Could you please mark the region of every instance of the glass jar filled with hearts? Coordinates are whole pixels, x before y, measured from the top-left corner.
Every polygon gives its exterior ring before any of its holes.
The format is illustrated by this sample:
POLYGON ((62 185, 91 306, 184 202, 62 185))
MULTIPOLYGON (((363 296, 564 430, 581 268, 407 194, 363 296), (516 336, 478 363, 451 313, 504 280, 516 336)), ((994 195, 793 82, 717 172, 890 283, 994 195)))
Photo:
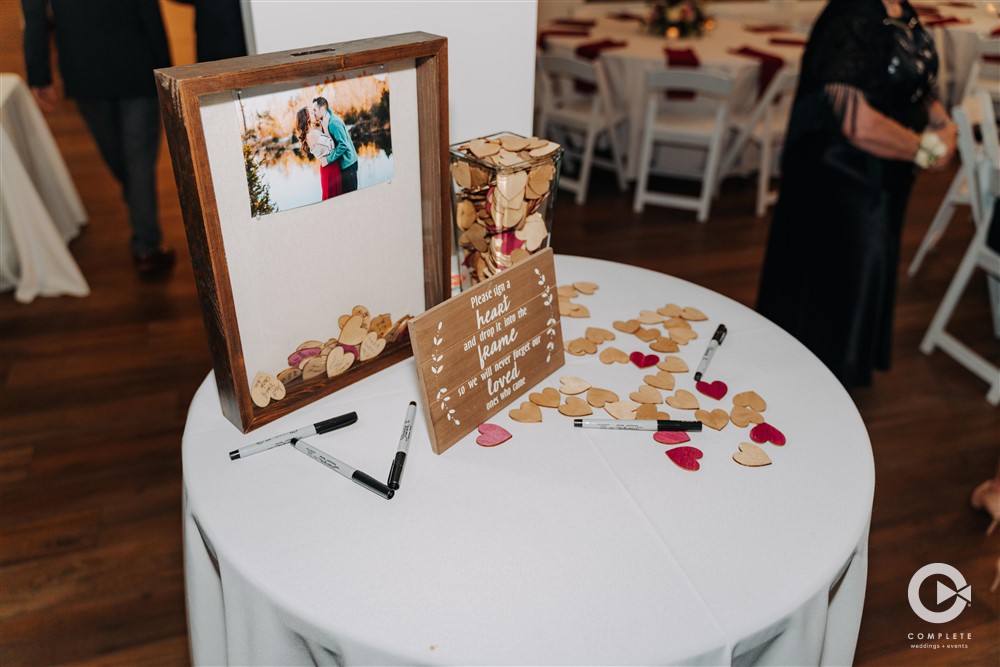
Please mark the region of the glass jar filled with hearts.
POLYGON ((553 212, 563 151, 557 143, 539 137, 524 137, 507 131, 451 145, 452 206, 455 229, 455 259, 452 272, 452 293, 457 293, 493 276, 550 244, 553 212))

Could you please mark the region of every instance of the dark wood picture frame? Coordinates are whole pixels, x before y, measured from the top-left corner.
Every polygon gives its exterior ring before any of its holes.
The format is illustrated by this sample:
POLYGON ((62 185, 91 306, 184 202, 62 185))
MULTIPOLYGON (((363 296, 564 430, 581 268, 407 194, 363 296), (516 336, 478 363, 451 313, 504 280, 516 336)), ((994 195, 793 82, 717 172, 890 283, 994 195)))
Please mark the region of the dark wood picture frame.
POLYGON ((411 60, 415 67, 420 176, 420 212, 422 224, 425 310, 450 297, 450 195, 448 119, 447 39, 421 31, 308 48, 156 70, 161 107, 220 399, 223 414, 245 433, 412 355, 410 344, 399 346, 333 378, 293 385, 284 398, 259 408, 251 399, 228 265, 226 260, 218 208, 206 147, 200 105, 200 96, 327 75, 411 60))

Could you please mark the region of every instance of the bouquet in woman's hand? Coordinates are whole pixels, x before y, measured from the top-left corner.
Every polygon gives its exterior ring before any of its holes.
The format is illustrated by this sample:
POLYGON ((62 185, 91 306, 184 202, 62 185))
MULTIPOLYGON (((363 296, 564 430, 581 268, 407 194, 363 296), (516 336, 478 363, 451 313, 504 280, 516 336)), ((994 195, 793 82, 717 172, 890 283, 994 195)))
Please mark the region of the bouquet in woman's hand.
POLYGON ((677 38, 695 36, 701 36, 704 31, 711 28, 712 22, 704 13, 700 0, 650 0, 651 9, 646 24, 647 29, 650 34, 672 38, 677 38))

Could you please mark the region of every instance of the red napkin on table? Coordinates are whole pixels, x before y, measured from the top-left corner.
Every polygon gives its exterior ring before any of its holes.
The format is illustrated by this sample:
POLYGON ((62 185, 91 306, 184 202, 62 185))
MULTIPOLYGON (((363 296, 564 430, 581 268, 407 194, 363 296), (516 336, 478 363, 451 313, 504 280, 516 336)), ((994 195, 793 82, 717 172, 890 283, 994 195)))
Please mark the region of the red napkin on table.
POLYGON ((990 63, 1000 63, 1000 55, 985 54, 982 57, 982 61, 990 63))
POLYGON ((585 37, 589 36, 589 29, 583 28, 576 29, 568 28, 562 29, 550 29, 542 30, 539 34, 537 40, 538 47, 545 51, 548 46, 547 41, 548 37, 555 36, 570 36, 585 37))
MULTIPOLYGON (((667 47, 664 51, 666 58, 667 67, 682 67, 695 68, 700 67, 700 60, 693 49, 675 49, 667 47)), ((695 91, 685 90, 668 90, 666 94, 667 99, 674 100, 690 100, 695 98, 695 91)))
POLYGON ((990 35, 993 37, 1000 36, 1000 26, 998 26, 991 30, 990 35))
POLYGON ((632 13, 626 12, 619 12, 608 15, 608 18, 618 20, 622 20, 645 21, 646 17, 632 13))
POLYGON ((975 5, 973 3, 969 2, 951 1, 953 2, 942 2, 941 4, 945 6, 959 8, 975 8, 975 5))
POLYGON ((791 26, 780 24, 759 24, 757 25, 744 25, 743 27, 744 31, 755 33, 789 32, 791 26))
POLYGON ((955 17, 936 16, 923 21, 922 22, 925 28, 956 24, 964 24, 972 22, 967 19, 962 19, 955 17))
MULTIPOLYGON (((609 49, 627 47, 627 42, 621 40, 607 39, 598 41, 592 42, 579 45, 575 51, 576 55, 581 58, 590 61, 597 59, 603 51, 609 49)), ((596 89, 594 85, 584 81, 575 81, 575 88, 578 92, 585 93, 593 92, 596 89)))
POLYGON ((940 11, 937 7, 922 5, 912 5, 914 12, 919 16, 931 16, 940 15, 940 11))
POLYGON ((784 59, 774 54, 758 50, 747 46, 742 47, 731 51, 732 54, 747 56, 758 60, 760 64, 760 70, 758 80, 758 98, 762 95, 775 76, 785 64, 784 59))
POLYGON ((557 25, 586 27, 589 28, 596 26, 596 21, 589 19, 557 19, 551 22, 557 25))
POLYGON ((807 40, 802 38, 778 37, 773 37, 769 39, 769 43, 777 45, 790 46, 804 46, 807 44, 807 40))

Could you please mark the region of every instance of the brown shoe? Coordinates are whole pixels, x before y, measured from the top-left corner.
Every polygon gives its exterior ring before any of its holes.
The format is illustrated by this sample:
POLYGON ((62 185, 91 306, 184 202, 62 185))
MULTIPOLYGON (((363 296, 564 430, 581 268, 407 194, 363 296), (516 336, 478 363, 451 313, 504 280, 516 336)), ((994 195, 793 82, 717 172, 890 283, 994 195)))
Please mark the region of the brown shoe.
POLYGON ((135 266, 140 278, 154 278, 166 273, 174 266, 176 259, 174 250, 167 247, 162 247, 157 250, 152 252, 134 257, 135 266))

